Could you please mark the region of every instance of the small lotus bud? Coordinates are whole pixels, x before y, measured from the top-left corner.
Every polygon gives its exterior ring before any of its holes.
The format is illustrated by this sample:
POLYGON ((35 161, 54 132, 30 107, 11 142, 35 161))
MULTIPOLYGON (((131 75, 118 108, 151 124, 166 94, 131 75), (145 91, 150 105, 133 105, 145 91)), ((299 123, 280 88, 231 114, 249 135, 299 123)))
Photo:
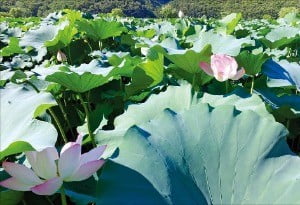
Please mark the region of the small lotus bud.
POLYGON ((184 13, 180 10, 178 13, 178 17, 181 18, 185 17, 184 16, 184 13))
POLYGON ((57 61, 59 62, 63 62, 67 61, 67 58, 65 54, 60 50, 58 50, 57 55, 57 61))

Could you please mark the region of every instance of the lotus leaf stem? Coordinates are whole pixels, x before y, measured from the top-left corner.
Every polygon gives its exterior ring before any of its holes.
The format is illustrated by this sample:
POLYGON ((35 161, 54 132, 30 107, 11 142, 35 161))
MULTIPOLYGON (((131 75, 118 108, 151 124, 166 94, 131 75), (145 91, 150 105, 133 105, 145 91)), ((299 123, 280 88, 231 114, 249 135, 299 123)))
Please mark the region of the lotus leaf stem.
POLYGON ((250 94, 253 94, 254 82, 254 77, 255 76, 251 77, 251 83, 250 94))
POLYGON ((61 187, 61 193, 60 191, 61 197, 61 199, 62 205, 67 205, 67 201, 65 192, 64 187, 61 187))
POLYGON ((50 115, 52 116, 60 132, 63 139, 64 143, 67 143, 68 141, 66 135, 60 122, 59 121, 59 120, 52 108, 49 108, 50 115))
POLYGON ((87 105, 84 101, 83 96, 82 98, 82 94, 79 93, 78 95, 82 105, 84 109, 86 115, 87 121, 88 132, 90 137, 92 141, 93 146, 96 147, 96 144, 94 135, 91 129, 91 125, 90 120, 89 110, 87 105))

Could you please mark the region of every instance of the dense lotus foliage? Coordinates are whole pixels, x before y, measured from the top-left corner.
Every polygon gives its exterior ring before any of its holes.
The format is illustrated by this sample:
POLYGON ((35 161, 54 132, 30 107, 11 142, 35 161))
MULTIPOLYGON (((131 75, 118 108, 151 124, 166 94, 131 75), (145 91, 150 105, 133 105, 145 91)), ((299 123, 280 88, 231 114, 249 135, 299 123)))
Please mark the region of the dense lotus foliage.
POLYGON ((265 20, 243 20, 241 14, 231 14, 222 19, 190 18, 181 13, 177 19, 143 19, 94 16, 71 10, 64 10, 30 22, 26 19, 0 23, 0 81, 1 129, 0 158, 1 162, 0 177, 0 204, 196 204, 299 204, 300 172, 300 17, 296 14, 288 14, 284 18, 265 20))

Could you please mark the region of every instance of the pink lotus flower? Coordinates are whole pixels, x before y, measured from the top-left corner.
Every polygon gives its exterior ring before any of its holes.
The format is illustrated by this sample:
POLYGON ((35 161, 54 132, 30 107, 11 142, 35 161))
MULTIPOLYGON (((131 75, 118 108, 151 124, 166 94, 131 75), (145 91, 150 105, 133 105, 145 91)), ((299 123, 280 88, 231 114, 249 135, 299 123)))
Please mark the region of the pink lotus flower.
POLYGON ((79 181, 87 179, 103 165, 105 161, 99 159, 107 146, 99 146, 84 154, 81 154, 81 148, 82 136, 79 136, 76 142, 70 142, 64 145, 60 153, 60 157, 59 158, 57 150, 53 147, 46 148, 40 152, 34 151, 25 152, 27 158, 33 169, 30 169, 24 165, 8 162, 3 162, 2 166, 12 177, 0 182, 1 186, 14 190, 21 191, 31 191, 39 195, 52 195, 61 187, 64 181, 79 181))
POLYGON ((214 76, 217 80, 222 82, 228 80, 228 79, 237 80, 241 78, 245 73, 244 67, 239 70, 238 69, 238 65, 236 61, 233 57, 223 54, 215 54, 211 56, 211 64, 209 64, 205 62, 200 62, 200 66, 203 70, 205 72, 209 75, 214 76))

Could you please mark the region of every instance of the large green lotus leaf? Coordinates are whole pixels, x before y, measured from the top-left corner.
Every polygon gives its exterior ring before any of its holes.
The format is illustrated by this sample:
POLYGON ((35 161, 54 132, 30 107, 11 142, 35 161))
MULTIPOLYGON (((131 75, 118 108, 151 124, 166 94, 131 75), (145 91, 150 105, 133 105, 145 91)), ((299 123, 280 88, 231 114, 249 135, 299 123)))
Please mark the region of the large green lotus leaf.
MULTIPOLYGON (((175 67, 179 70, 175 71, 181 73, 181 70, 188 72, 186 75, 180 75, 182 76, 189 76, 191 73, 193 77, 197 74, 201 84, 205 84, 213 78, 205 74, 203 70, 200 69, 199 64, 202 61, 209 61, 211 54, 211 46, 209 45, 204 46, 200 51, 192 49, 182 49, 178 47, 178 44, 175 39, 171 38, 167 38, 160 43, 156 43, 149 40, 144 39, 142 44, 138 46, 148 46, 155 50, 164 54, 166 58, 176 65, 175 67)), ((146 54, 147 52, 150 50, 146 50, 146 54)), ((186 81, 188 77, 185 78, 186 81)))
POLYGON ((10 40, 8 46, 7 46, 0 50, 0 56, 10 56, 14 54, 20 54, 25 52, 20 48, 19 43, 19 39, 15 37, 11 37, 9 38, 10 40))
POLYGON ((185 52, 180 54, 173 52, 169 52, 165 54, 168 59, 177 66, 182 69, 190 73, 199 73, 203 72, 204 73, 201 68, 200 70, 199 63, 202 61, 209 61, 211 54, 211 47, 210 45, 206 45, 202 50, 198 52, 194 50, 190 49, 191 50, 185 50, 185 52))
POLYGON ((164 204, 164 201, 162 197, 153 187, 151 183, 140 174, 129 168, 113 162, 111 161, 107 161, 103 169, 97 173, 102 175, 99 177, 99 181, 97 181, 92 177, 87 180, 80 182, 80 186, 78 186, 78 182, 70 183, 65 183, 66 194, 78 205, 86 205, 92 202, 99 204, 124 204, 124 200, 128 200, 127 204, 143 204, 147 205, 160 204, 164 204))
POLYGON ((207 32, 201 32, 197 35, 191 36, 189 40, 187 41, 192 42, 193 42, 193 49, 198 51, 203 49, 207 44, 211 44, 213 53, 216 54, 220 53, 229 55, 233 56, 237 56, 240 52, 241 48, 242 48, 248 45, 254 45, 254 41, 249 38, 250 37, 237 39, 237 38, 231 35, 226 35, 216 34, 211 30, 207 32))
POLYGON ((139 204, 195 204, 298 204, 300 200, 297 194, 300 187, 298 176, 300 165, 300 157, 292 155, 284 139, 287 133, 283 125, 263 117, 251 111, 236 111, 233 106, 224 105, 213 108, 205 104, 200 103, 190 107, 190 109, 177 113, 170 110, 166 110, 151 120, 129 130, 126 134, 112 160, 117 164, 108 163, 108 169, 104 168, 97 185, 98 193, 89 195, 87 191, 92 189, 71 187, 67 193, 74 201, 81 200, 81 204, 89 202, 97 202, 97 204, 135 204, 137 200, 132 194, 138 197, 139 204), (112 166, 121 171, 110 173, 112 166), (116 182, 114 173, 120 173, 116 182), (157 197, 156 190, 163 198, 157 197), (129 170, 131 174, 128 180, 127 176, 129 170), (154 192, 149 184, 153 185, 154 192), (107 185, 109 190, 105 191, 107 185), (133 174, 137 175, 132 178, 133 174))
POLYGON ((235 28, 242 17, 242 14, 240 13, 233 13, 226 16, 219 21, 218 22, 219 25, 218 26, 216 29, 218 33, 227 34, 231 34, 235 29, 235 28))
POLYGON ((277 27, 275 28, 270 32, 266 35, 266 39, 272 42, 274 42, 281 39, 286 37, 287 38, 295 37, 295 36, 300 34, 300 30, 295 27, 287 26, 283 26, 281 27, 277 27))
POLYGON ((234 105, 236 109, 240 111, 251 110, 255 112, 260 115, 269 119, 274 119, 273 115, 269 113, 266 109, 265 104, 260 97, 256 94, 249 94, 249 91, 246 90, 240 87, 240 88, 235 89, 234 91, 229 94, 223 95, 213 95, 206 93, 204 93, 203 97, 200 99, 202 103, 207 103, 214 107, 222 105, 234 105))
MULTIPOLYGON (((78 67, 72 66, 62 66, 64 65, 57 66, 57 65, 47 68, 39 67, 33 70, 34 72, 39 73, 47 76, 44 78, 48 81, 58 83, 63 86, 73 91, 82 93, 104 84, 108 82, 113 79, 120 78, 120 74, 126 71, 127 68, 122 68, 110 66, 111 67, 104 67, 100 61, 96 60, 92 60, 89 64, 82 64, 78 67)), ((132 69, 129 66, 128 69, 132 69)))
POLYGON ((251 75, 255 75, 261 72, 262 67, 263 63, 270 57, 268 55, 264 53, 254 54, 247 51, 244 51, 240 53, 236 58, 237 61, 239 66, 244 68, 246 72, 246 74, 251 75))
POLYGON ((144 103, 130 105, 126 111, 115 119, 114 122, 115 130, 101 130, 101 128, 97 128, 96 138, 99 144, 108 144, 110 145, 107 150, 107 155, 108 157, 118 145, 122 137, 131 126, 137 125, 148 121, 154 118, 157 114, 161 113, 164 109, 169 108, 176 112, 188 109, 199 101, 211 104, 212 106, 227 105, 234 105, 239 110, 251 110, 269 119, 273 119, 272 115, 268 113, 262 100, 256 95, 249 95, 241 88, 234 91, 228 95, 223 96, 221 95, 216 95, 204 94, 203 98, 197 99, 191 92, 191 85, 182 81, 181 86, 169 86, 167 90, 157 95, 153 95, 144 103))
POLYGON ((47 81, 59 83, 61 85, 75 92, 77 92, 82 93, 104 84, 108 82, 108 78, 104 76, 98 75, 93 74, 89 72, 86 72, 82 74, 80 74, 73 72, 57 72, 53 74, 46 77, 47 81))
POLYGON ((23 198, 24 192, 9 190, 4 190, 6 191, 1 191, 0 194, 0 203, 3 205, 16 205, 21 203, 19 202, 21 202, 23 198))
POLYGON ((6 87, 0 90, 1 98, 1 131, 0 158, 13 154, 34 149, 39 151, 47 147, 56 145, 55 144, 57 136, 57 132, 53 125, 47 122, 41 121, 34 118, 42 113, 50 107, 55 105, 56 103, 52 96, 48 93, 38 93, 30 87, 8 84, 6 87))
POLYGON ((153 80, 153 82, 151 86, 155 85, 161 82, 163 78, 164 64, 164 59, 162 54, 157 52, 154 50, 150 49, 147 56, 147 60, 146 61, 139 64, 138 67, 144 70, 146 74, 152 78, 153 80))
POLYGON ((197 100, 193 98, 191 91, 191 84, 185 83, 181 86, 169 86, 166 91, 161 93, 158 95, 151 95, 148 100, 144 103, 138 104, 134 104, 130 105, 126 111, 121 115, 115 118, 114 122, 115 130, 101 130, 101 128, 97 128, 96 139, 99 144, 107 144, 111 145, 106 149, 107 156, 110 156, 120 142, 121 139, 130 127, 150 120, 159 113, 161 113, 164 109, 169 108, 175 111, 180 111, 188 108, 197 100))
POLYGON ((97 41, 109 38, 109 37, 113 37, 118 36, 123 32, 127 30, 122 24, 116 21, 114 21, 110 22, 103 19, 89 20, 87 20, 83 19, 83 20, 76 22, 78 30, 79 31, 86 33, 87 36, 95 41, 97 41))
POLYGON ((132 81, 130 85, 126 87, 126 94, 130 96, 136 94, 140 91, 147 88, 154 86, 161 82, 163 80, 164 64, 164 57, 162 53, 160 53, 153 49, 149 49, 147 56, 147 59, 139 64, 137 66, 133 71, 132 76, 132 81))
POLYGON ((44 25, 36 29, 32 29, 25 33, 23 37, 21 38, 20 42, 20 46, 27 47, 32 47, 36 49, 36 50, 40 49, 45 46, 44 45, 45 42, 54 39, 57 34, 59 30, 60 29, 64 27, 66 25, 62 25, 62 27, 53 25, 44 25))
POLYGON ((260 39, 264 44, 270 48, 277 48, 291 43, 295 40, 300 38, 300 32, 298 28, 287 26, 283 26, 275 28, 265 36, 265 38, 260 39))
POLYGON ((43 56, 47 55, 47 50, 45 44, 48 41, 54 40, 59 31, 63 29, 67 26, 68 26, 68 22, 66 21, 58 25, 41 25, 39 28, 35 29, 31 29, 27 32, 23 36, 20 41, 20 46, 23 47, 33 47, 38 52, 37 57, 38 55, 38 61, 42 60, 43 56))
MULTIPOLYGON (((44 45, 50 50, 54 50, 56 51, 60 49, 68 46, 71 42, 73 37, 77 32, 77 30, 74 26, 74 24, 69 24, 70 25, 66 25, 63 29, 59 30, 55 38, 45 42, 44 45)), ((68 21, 67 22, 64 24, 68 24, 68 21)))

